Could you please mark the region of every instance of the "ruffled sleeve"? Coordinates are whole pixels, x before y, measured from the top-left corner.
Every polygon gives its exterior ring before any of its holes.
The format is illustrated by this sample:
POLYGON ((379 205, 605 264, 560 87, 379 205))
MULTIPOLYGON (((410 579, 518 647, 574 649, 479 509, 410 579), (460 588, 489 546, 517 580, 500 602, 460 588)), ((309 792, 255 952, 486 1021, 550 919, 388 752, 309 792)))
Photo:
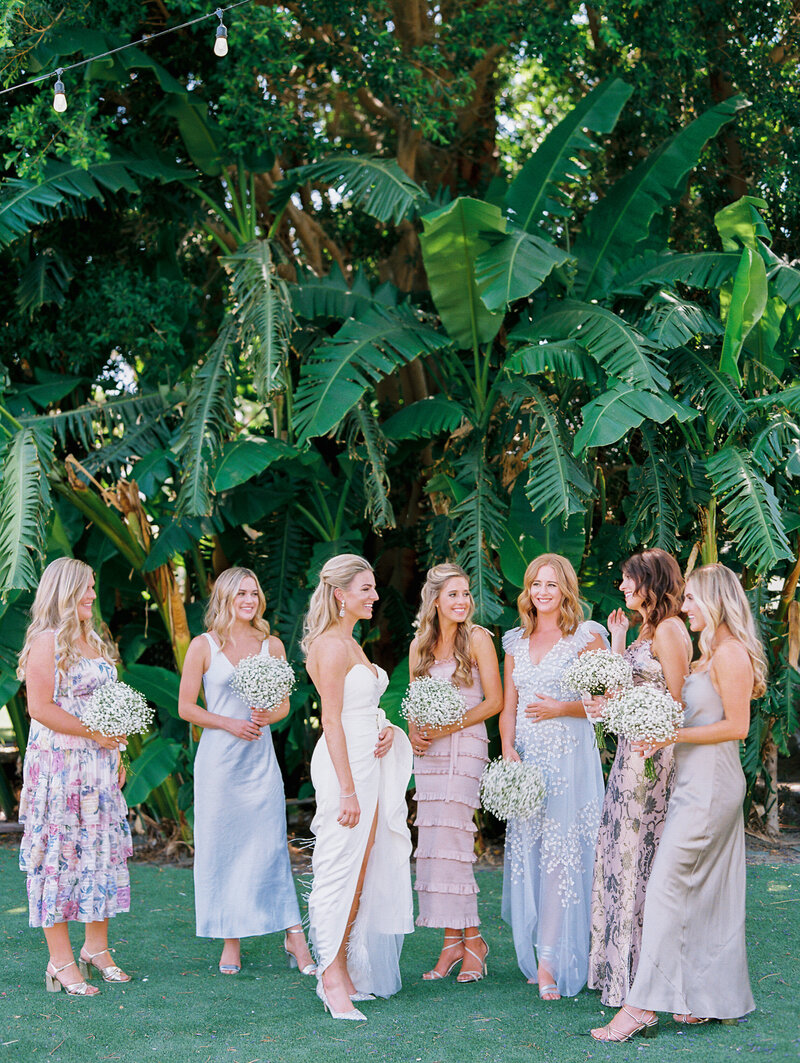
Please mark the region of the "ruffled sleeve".
POLYGON ((506 654, 514 654, 522 636, 522 627, 515 627, 504 633, 502 637, 502 645, 506 654))
POLYGON ((607 630, 603 625, 595 621, 589 620, 581 623, 578 628, 573 637, 576 645, 579 652, 583 650, 592 640, 596 635, 600 635, 606 648, 610 648, 610 644, 607 630))

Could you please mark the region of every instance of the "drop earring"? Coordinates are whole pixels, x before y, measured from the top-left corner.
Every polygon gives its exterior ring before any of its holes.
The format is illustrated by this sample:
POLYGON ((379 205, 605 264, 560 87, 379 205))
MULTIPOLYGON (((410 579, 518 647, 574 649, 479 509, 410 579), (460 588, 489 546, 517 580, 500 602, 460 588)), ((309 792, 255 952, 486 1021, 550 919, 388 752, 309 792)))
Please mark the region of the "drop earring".
POLYGON ((338 614, 339 618, 343 618, 345 614, 345 606, 343 600, 340 605, 340 608, 338 614))

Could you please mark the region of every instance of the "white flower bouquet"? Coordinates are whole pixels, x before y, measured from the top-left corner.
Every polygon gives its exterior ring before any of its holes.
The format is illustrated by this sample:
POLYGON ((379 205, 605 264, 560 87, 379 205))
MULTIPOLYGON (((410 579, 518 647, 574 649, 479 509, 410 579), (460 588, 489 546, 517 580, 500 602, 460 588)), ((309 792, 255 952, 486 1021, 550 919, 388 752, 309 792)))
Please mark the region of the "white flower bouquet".
MULTIPOLYGON (((143 734, 150 730, 154 717, 154 711, 148 704, 144 696, 126 683, 112 680, 96 688, 82 717, 82 721, 86 727, 105 736, 143 734)), ((119 747, 123 750, 127 747, 123 744, 119 747)))
POLYGON ((294 688, 296 679, 294 670, 284 658, 265 655, 258 655, 242 659, 236 666, 230 681, 230 688, 250 707, 262 711, 275 710, 294 688))
MULTIPOLYGON (((643 684, 623 691, 609 700, 604 715, 604 723, 608 730, 630 741, 657 742, 669 742, 675 739, 677 729, 683 722, 684 709, 669 694, 650 684, 643 684)), ((655 770, 651 756, 645 759, 645 772, 648 778, 655 779, 655 770)))
MULTIPOLYGON (((633 675, 631 665, 620 655, 606 649, 590 651, 582 654, 565 670, 561 681, 567 689, 580 691, 583 696, 603 696, 615 691, 631 688, 633 684, 633 675)), ((603 716, 595 720, 595 732, 598 749, 605 748, 605 731, 603 716)))
POLYGON ((519 761, 506 760, 501 757, 490 762, 484 770, 480 785, 480 795, 482 806, 500 820, 526 819, 533 815, 544 803, 546 793, 543 776, 535 766, 519 761))
POLYGON ((413 722, 421 731, 460 724, 467 710, 465 700, 457 687, 448 680, 430 676, 424 676, 411 681, 401 704, 401 712, 406 719, 413 722))

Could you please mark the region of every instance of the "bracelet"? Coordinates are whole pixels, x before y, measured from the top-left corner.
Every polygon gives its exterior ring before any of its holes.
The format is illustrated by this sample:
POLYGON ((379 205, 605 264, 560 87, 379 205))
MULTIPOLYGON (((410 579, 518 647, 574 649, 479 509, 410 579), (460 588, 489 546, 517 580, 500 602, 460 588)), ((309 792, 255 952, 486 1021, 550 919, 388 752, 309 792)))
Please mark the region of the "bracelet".
POLYGON ((340 800, 348 799, 356 796, 356 792, 354 791, 353 793, 346 795, 340 794, 340 800))

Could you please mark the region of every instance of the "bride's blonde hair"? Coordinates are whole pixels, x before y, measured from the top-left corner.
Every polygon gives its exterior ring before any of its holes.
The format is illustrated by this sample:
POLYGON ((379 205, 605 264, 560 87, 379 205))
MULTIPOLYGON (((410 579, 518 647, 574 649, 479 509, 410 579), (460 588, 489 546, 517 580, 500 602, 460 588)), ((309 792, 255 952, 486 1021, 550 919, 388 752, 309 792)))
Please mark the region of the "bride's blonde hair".
POLYGON ((262 617, 266 607, 266 600, 257 577, 251 569, 240 567, 232 567, 220 573, 215 582, 204 617, 204 622, 208 631, 216 636, 220 647, 224 647, 230 636, 236 617, 234 607, 235 598, 241 584, 245 578, 250 578, 255 582, 258 595, 258 610, 251 622, 251 626, 266 639, 270 633, 269 623, 262 617))
MULTIPOLYGON (((442 563, 429 569, 421 594, 421 604, 415 620, 418 661, 412 678, 416 679, 429 674, 429 670, 435 659, 433 651, 441 633, 436 603, 447 582, 454 578, 463 578, 469 583, 469 578, 461 567, 453 563, 442 563)), ((470 596, 470 607, 464 620, 458 623, 454 643, 454 653, 456 668, 453 678, 456 685, 471 686, 473 682, 472 676, 471 633, 474 626, 471 621, 475 609, 474 602, 470 596)))
POLYGON ((695 569, 687 579, 685 588, 691 590, 697 604, 703 612, 706 624, 699 635, 700 658, 695 666, 709 662, 713 652, 712 644, 715 632, 720 625, 725 624, 735 639, 743 644, 749 654, 754 674, 752 697, 760 697, 766 691, 767 662, 762 643, 758 635, 748 600, 735 573, 722 564, 714 563, 695 569))
POLYGON ((93 577, 93 571, 89 565, 78 559, 63 557, 50 562, 42 574, 31 611, 31 619, 19 657, 17 677, 24 680, 27 662, 33 641, 44 632, 53 630, 55 638, 55 656, 58 673, 65 677, 70 667, 82 656, 76 645, 80 636, 105 660, 113 664, 118 658, 114 644, 96 632, 92 619, 80 621, 77 611, 78 604, 89 588, 93 577))
POLYGON ((312 642, 338 621, 339 605, 333 592, 337 589, 346 591, 359 573, 374 571, 368 561, 359 555, 349 554, 342 554, 329 559, 323 566, 320 572, 318 584, 312 595, 304 621, 301 647, 303 654, 307 656, 312 642))
POLYGON ((584 618, 579 596, 579 587, 576 572, 568 559, 559 554, 547 553, 538 556, 529 564, 524 574, 523 589, 517 599, 517 606, 524 637, 530 637, 536 630, 538 615, 532 600, 531 587, 541 568, 548 566, 554 570, 557 584, 562 595, 558 625, 563 635, 567 636, 574 633, 584 618))

